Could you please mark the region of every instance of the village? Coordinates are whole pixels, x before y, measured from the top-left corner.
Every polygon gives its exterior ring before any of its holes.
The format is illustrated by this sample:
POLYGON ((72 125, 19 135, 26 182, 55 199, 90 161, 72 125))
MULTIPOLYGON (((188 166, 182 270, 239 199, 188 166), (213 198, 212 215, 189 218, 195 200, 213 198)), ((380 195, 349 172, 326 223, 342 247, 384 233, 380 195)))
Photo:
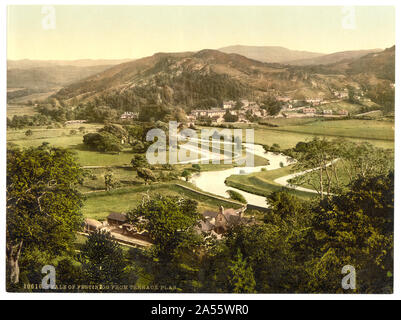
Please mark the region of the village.
MULTIPOLYGON (((320 97, 308 97, 302 100, 293 98, 288 96, 275 96, 276 105, 279 106, 279 111, 275 114, 270 114, 266 107, 254 101, 249 101, 246 99, 241 99, 238 101, 229 100, 223 102, 220 108, 215 107, 207 109, 193 109, 188 116, 188 121, 191 122, 208 120, 217 123, 229 122, 250 123, 257 119, 278 118, 282 117, 287 118, 318 117, 345 117, 349 115, 349 111, 344 109, 334 110, 329 107, 324 108, 325 105, 349 100, 349 96, 348 88, 340 91, 332 91, 333 98, 327 99, 320 97)), ((371 101, 365 97, 362 91, 352 96, 354 100, 360 102, 366 102, 371 101)))
MULTIPOLYGON (((118 212, 110 212, 105 221, 100 221, 88 218, 84 220, 83 231, 84 236, 99 231, 110 232, 111 236, 118 242, 123 244, 141 248, 146 248, 152 246, 152 242, 148 231, 138 226, 145 222, 145 218, 140 218, 139 224, 132 224, 128 222, 127 214, 118 212)), ((247 208, 246 205, 238 209, 229 208, 225 209, 221 205, 218 211, 204 211, 194 231, 198 234, 203 234, 207 236, 212 236, 216 239, 221 240, 229 229, 239 224, 248 225, 256 223, 255 217, 245 217, 244 214, 247 208)))

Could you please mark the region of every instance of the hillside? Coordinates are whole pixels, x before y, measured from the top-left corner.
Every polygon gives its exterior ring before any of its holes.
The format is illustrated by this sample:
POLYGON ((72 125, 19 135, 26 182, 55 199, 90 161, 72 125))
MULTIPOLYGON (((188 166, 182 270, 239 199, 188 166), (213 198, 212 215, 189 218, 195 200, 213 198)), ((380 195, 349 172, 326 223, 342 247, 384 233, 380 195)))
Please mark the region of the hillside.
POLYGON ((65 65, 52 65, 48 66, 17 69, 11 69, 7 70, 7 88, 21 88, 41 90, 47 90, 53 88, 67 85, 103 71, 112 66, 106 65, 81 67, 65 65))
POLYGON ((369 50, 364 50, 350 51, 338 52, 311 58, 291 61, 287 61, 286 63, 292 65, 298 65, 302 66, 309 65, 322 65, 320 64, 326 65, 336 63, 344 60, 357 59, 362 57, 368 54, 383 51, 380 49, 373 49, 369 50))
POLYGON ((99 66, 108 66, 120 64, 131 60, 127 59, 90 59, 68 60, 37 60, 23 59, 21 60, 7 60, 7 69, 25 69, 45 67, 58 66, 88 67, 99 66))
POLYGON ((292 50, 283 47, 275 46, 251 46, 235 45, 221 48, 217 50, 226 53, 233 53, 245 56, 246 57, 264 62, 273 63, 286 63, 290 61, 306 59, 311 59, 319 57, 324 55, 324 54, 312 52, 292 50))
POLYGON ((211 107, 220 105, 222 100, 231 99, 247 98, 256 101, 262 101, 269 96, 285 95, 298 99, 318 97, 327 98, 333 98, 332 91, 342 89, 349 85, 356 87, 367 78, 373 79, 377 84, 380 80, 381 73, 395 65, 387 51, 352 60, 325 66, 293 66, 265 63, 247 58, 237 54, 228 54, 215 50, 207 50, 197 52, 169 53, 158 53, 152 56, 121 64, 62 88, 54 97, 67 101, 74 98, 82 102, 95 101, 99 105, 104 104, 116 109, 138 111, 142 107, 151 105, 160 106, 182 107, 187 110, 197 107, 211 107))
POLYGON ((292 69, 282 65, 265 63, 247 58, 237 54, 228 54, 215 50, 206 49, 198 52, 170 53, 159 53, 152 56, 115 66, 103 72, 68 86, 59 91, 56 97, 64 100, 76 97, 85 100, 102 97, 103 102, 118 108, 129 105, 130 109, 152 104, 181 106, 185 108, 190 108, 202 105, 211 106, 224 99, 232 99, 247 98, 255 100, 259 100, 268 95, 274 95, 282 91, 289 91, 298 92, 308 87, 312 95, 325 95, 330 93, 326 83, 311 84, 313 77, 302 71, 292 69))
POLYGON ((395 81, 395 46, 381 51, 368 54, 356 59, 349 59, 326 65, 293 66, 296 70, 304 70, 311 73, 330 74, 343 74, 349 76, 353 76, 355 80, 365 82, 371 84, 377 84, 379 80, 387 80, 393 82, 395 81))

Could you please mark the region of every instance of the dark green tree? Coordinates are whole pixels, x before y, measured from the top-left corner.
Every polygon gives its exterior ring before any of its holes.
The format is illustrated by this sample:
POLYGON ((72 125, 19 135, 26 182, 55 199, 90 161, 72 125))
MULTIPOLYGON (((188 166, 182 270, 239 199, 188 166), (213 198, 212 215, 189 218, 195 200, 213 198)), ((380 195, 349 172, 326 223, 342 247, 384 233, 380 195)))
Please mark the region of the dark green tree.
POLYGON ((125 262, 123 252, 120 245, 112 239, 110 233, 102 231, 98 231, 89 235, 88 239, 81 249, 81 254, 79 259, 82 265, 82 269, 84 274, 84 277, 89 284, 116 284, 120 283, 124 275, 125 262))
POLYGON ((55 255, 72 250, 75 232, 80 229, 82 218, 80 210, 82 203, 82 197, 75 187, 82 181, 82 172, 73 154, 69 151, 58 148, 31 148, 23 150, 9 149, 7 155, 7 275, 10 282, 15 284, 19 282, 19 258, 31 250, 38 249, 55 255))

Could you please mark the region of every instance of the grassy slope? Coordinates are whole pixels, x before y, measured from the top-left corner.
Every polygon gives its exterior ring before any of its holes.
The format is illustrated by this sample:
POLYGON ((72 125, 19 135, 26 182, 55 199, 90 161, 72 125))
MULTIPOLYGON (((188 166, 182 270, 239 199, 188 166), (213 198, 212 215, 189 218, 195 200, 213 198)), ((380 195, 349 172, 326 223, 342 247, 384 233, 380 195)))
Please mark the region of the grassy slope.
MULTIPOLYGON (((246 175, 233 175, 229 177, 226 181, 227 185, 252 193, 257 194, 262 196, 266 196, 272 192, 281 190, 283 187, 273 181, 278 178, 292 173, 291 166, 280 168, 280 169, 265 171, 258 172, 246 175)), ((302 192, 294 190, 289 191, 295 194, 300 197, 306 199, 308 199, 316 195, 310 193, 302 192)))
POLYGON ((113 190, 108 192, 99 192, 86 194, 86 201, 83 209, 83 213, 85 217, 96 219, 103 220, 107 217, 109 213, 113 211, 122 212, 135 208, 147 193, 150 195, 158 193, 165 195, 178 196, 182 196, 197 200, 199 204, 199 212, 203 212, 205 210, 216 210, 221 205, 231 207, 240 207, 229 203, 198 194, 182 188, 172 183, 168 183, 164 184, 145 185, 134 187, 113 190))

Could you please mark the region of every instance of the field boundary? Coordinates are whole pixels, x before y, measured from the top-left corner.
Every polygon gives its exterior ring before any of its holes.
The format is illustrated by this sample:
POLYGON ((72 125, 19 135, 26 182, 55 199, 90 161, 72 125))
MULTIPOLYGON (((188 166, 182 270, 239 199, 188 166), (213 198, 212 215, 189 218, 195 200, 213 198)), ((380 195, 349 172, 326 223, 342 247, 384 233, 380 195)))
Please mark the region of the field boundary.
POLYGON ((202 191, 197 190, 180 184, 175 183, 175 185, 179 187, 195 193, 200 195, 215 199, 216 200, 223 201, 232 204, 238 205, 245 206, 244 204, 239 202, 228 199, 226 199, 209 194, 202 191))

